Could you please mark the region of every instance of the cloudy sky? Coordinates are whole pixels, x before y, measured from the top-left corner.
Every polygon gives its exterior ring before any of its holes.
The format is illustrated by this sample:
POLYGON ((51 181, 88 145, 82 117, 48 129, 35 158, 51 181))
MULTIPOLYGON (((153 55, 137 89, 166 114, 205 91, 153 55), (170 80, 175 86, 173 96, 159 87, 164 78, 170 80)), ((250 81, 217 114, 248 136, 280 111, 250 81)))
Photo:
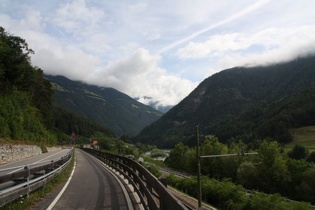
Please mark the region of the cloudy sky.
POLYGON ((0 0, 0 25, 10 33, 24 38, 35 53, 32 57, 32 64, 43 69, 46 74, 66 76, 71 79, 106 87, 112 87, 133 97, 144 103, 155 102, 162 106, 175 105, 192 91, 198 84, 211 75, 224 69, 236 66, 268 65, 274 63, 287 61, 301 55, 305 55, 315 51, 315 0, 240 0, 236 1, 224 0, 80 0, 0 0))

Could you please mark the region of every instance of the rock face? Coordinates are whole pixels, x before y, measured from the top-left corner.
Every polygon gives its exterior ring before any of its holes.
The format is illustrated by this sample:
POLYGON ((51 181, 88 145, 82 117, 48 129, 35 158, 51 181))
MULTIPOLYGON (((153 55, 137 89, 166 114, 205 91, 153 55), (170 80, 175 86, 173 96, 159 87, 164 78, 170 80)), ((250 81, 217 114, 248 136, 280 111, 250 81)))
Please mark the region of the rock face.
POLYGON ((11 162, 17 161, 23 159, 41 154, 42 154, 42 151, 40 147, 35 145, 12 145, 6 144, 4 145, 0 145, 0 165, 5 164, 11 162))
POLYGON ((56 150, 60 150, 62 148, 58 147, 45 147, 47 148, 47 152, 51 152, 56 150))

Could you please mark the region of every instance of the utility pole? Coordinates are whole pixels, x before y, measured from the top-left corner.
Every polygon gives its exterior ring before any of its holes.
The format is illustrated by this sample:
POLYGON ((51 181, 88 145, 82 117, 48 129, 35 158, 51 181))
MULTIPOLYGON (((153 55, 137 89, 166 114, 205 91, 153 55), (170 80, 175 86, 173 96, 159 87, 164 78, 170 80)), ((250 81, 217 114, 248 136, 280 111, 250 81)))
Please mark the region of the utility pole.
POLYGON ((201 172, 200 157, 200 153, 199 136, 199 130, 197 125, 196 127, 196 131, 197 147, 197 173, 198 195, 198 208, 202 206, 202 200, 201 183, 201 172))

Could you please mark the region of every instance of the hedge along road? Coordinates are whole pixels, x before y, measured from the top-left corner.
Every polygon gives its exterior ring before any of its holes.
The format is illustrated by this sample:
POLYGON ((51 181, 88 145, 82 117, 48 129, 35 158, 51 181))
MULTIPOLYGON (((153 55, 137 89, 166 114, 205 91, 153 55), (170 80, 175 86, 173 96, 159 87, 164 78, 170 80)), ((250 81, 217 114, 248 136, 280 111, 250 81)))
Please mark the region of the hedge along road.
POLYGON ((124 182, 122 182, 116 177, 100 162, 90 155, 76 148, 76 163, 71 175, 67 182, 52 192, 44 199, 33 207, 32 209, 106 209, 139 209, 139 206, 137 205, 133 194, 124 182))

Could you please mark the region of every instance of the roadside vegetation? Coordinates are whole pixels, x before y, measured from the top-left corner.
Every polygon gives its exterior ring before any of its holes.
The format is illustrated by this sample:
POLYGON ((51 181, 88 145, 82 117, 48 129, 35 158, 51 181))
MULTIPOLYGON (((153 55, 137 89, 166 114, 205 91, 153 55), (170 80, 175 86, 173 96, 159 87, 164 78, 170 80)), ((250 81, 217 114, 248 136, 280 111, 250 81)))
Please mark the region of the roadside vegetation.
MULTIPOLYGON (((203 201, 212 205, 220 209, 253 209, 257 210, 274 209, 281 209, 285 210, 294 209, 315 209, 308 204, 310 203, 302 202, 289 202, 283 197, 279 194, 270 194, 270 195, 260 192, 256 191, 248 192, 243 186, 235 184, 230 180, 225 178, 221 180, 214 179, 204 176, 201 179, 202 187, 202 195, 203 201)), ((198 187, 196 177, 182 178, 177 177, 173 174, 168 176, 168 184, 180 190, 193 197, 197 197, 197 191, 198 187)))
MULTIPOLYGON (((241 192, 246 189, 269 194, 278 194, 293 200, 309 202, 311 204, 315 204, 315 183, 313 178, 315 175, 314 152, 309 153, 307 149, 300 145, 295 145, 287 154, 278 142, 272 141, 261 141, 258 145, 257 151, 259 155, 247 156, 221 157, 213 158, 201 158, 201 174, 213 180, 222 181, 222 189, 231 184, 243 186, 241 192), (227 184, 226 180, 232 183, 227 184)), ((171 151, 169 156, 165 161, 168 166, 178 170, 196 174, 197 170, 196 146, 191 148, 180 143, 171 151)), ((244 151, 252 152, 255 150, 248 150, 247 145, 240 141, 236 143, 231 143, 227 145, 219 142, 216 137, 206 137, 200 147, 201 155, 240 154, 244 151)), ((189 192, 193 195, 196 195, 196 187, 187 183, 192 181, 172 181, 175 179, 170 176, 170 183, 176 187, 188 192, 190 188, 193 192, 189 192)), ((204 200, 211 199, 206 196, 209 190, 205 185, 203 188, 204 200)), ((229 198, 218 206, 226 206, 229 198)))

